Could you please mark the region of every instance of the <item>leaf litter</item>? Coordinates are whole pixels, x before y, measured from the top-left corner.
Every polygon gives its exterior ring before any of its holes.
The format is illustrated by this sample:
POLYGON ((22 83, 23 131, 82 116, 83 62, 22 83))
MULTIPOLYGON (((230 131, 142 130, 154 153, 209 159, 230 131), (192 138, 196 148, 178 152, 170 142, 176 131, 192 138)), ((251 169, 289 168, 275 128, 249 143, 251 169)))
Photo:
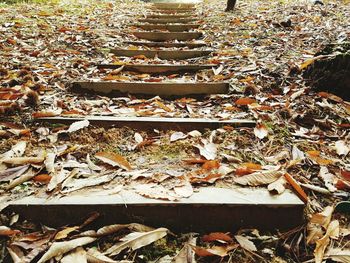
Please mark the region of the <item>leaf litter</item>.
MULTIPOLYGON (((288 188, 296 192, 308 205, 309 226, 287 233, 269 233, 271 241, 280 238, 280 242, 265 246, 264 239, 253 230, 242 233, 227 234, 231 239, 185 243, 187 256, 195 252, 199 260, 213 262, 212 256, 224 257, 228 255, 255 261, 268 260, 309 260, 314 256, 317 262, 327 258, 344 263, 349 258, 348 235, 342 236, 349 224, 347 216, 333 211, 335 202, 349 199, 350 180, 349 153, 349 103, 331 94, 317 93, 305 85, 300 75, 292 72, 303 70, 314 61, 313 55, 329 41, 340 42, 347 38, 349 5, 344 1, 328 1, 322 5, 307 1, 260 2, 251 1, 240 3, 234 13, 223 13, 225 3, 209 1, 200 5, 203 15, 204 41, 217 49, 212 56, 192 59, 181 63, 216 64, 214 68, 194 73, 163 75, 133 73, 125 70, 125 65, 175 63, 171 61, 138 57, 120 59, 104 50, 120 46, 124 40, 136 40, 128 32, 127 25, 133 21, 135 16, 145 14, 146 4, 132 1, 121 1, 117 3, 95 1, 75 3, 63 2, 60 4, 3 5, 0 10, 0 29, 3 35, 0 45, 0 112, 3 116, 0 123, 1 153, 0 159, 1 209, 9 202, 27 196, 61 196, 69 194, 114 194, 123 189, 135 191, 144 196, 169 200, 177 200, 190 197, 196 189, 207 185, 231 187, 250 185, 268 188, 271 192, 280 194, 288 188), (202 100, 191 98, 165 99, 158 97, 144 99, 133 96, 114 98, 95 95, 72 94, 68 88, 70 83, 83 77, 89 80, 168 82, 188 82, 229 81, 234 92, 223 95, 212 95, 202 100), (256 128, 224 127, 216 130, 215 136, 209 131, 200 132, 157 131, 141 132, 123 128, 97 128, 85 121, 76 122, 69 126, 34 124, 33 119, 46 116, 83 117, 87 115, 103 116, 178 117, 229 119, 251 119, 257 122, 256 128), (102 69, 95 66, 99 64, 116 64, 118 69, 102 69)), ((119 261, 124 259, 110 259, 94 246, 70 237, 80 231, 71 225, 62 241, 46 242, 34 244, 29 259, 49 252, 63 258, 93 258, 107 262, 119 261)), ((5 236, 24 238, 28 229, 18 230, 20 223, 11 226, 1 219, 1 233, 5 236)), ((13 258, 21 259, 25 255, 9 239, 8 250, 13 258)), ((127 49, 138 49, 130 44, 127 49)))

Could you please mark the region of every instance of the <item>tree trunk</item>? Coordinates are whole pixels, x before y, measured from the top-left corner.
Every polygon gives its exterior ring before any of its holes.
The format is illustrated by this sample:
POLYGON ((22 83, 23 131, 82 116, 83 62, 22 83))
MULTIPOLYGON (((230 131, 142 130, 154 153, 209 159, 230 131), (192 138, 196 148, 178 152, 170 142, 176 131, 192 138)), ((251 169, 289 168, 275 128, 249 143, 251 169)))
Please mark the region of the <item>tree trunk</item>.
POLYGON ((322 58, 317 60, 306 69, 303 75, 305 79, 307 84, 311 86, 317 91, 324 91, 332 93, 341 97, 346 100, 350 100, 350 43, 345 43, 341 44, 329 45, 316 55, 332 55, 329 57, 322 58))
POLYGON ((227 0, 227 6, 225 11, 232 11, 234 9, 236 2, 236 0, 227 0))

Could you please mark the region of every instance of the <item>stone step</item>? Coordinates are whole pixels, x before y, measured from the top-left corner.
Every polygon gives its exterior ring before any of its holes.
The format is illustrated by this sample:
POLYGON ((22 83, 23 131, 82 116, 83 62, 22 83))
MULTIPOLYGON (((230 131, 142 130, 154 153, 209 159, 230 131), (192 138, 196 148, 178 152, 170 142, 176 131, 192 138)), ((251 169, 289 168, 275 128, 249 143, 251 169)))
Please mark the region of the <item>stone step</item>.
POLYGON ((145 18, 143 19, 139 19, 138 21, 143 23, 158 24, 171 24, 169 23, 181 24, 190 23, 195 21, 199 19, 193 18, 176 18, 158 19, 149 18, 145 18))
POLYGON ((115 96, 127 93, 131 94, 159 96, 165 97, 180 96, 202 95, 213 94, 225 94, 229 92, 229 83, 224 82, 204 83, 190 83, 182 82, 184 83, 160 82, 155 83, 151 82, 116 82, 102 81, 96 82, 83 81, 72 83, 72 88, 74 91, 81 92, 92 91, 95 93, 107 95, 111 96, 115 96))
POLYGON ((232 232, 242 228, 256 228, 260 230, 284 230, 291 229, 304 223, 303 213, 304 204, 297 196, 288 190, 280 195, 272 195, 264 188, 238 188, 229 189, 210 187, 200 187, 191 197, 177 201, 167 201, 145 198, 130 190, 122 190, 117 194, 103 194, 103 190, 99 191, 99 195, 87 194, 83 196, 71 195, 58 198, 44 198, 28 197, 11 203, 8 209, 29 220, 53 227, 69 225, 73 222, 78 222, 92 212, 99 212, 101 216, 96 223, 102 225, 136 222, 156 227, 162 226, 177 232, 193 231, 202 233, 215 231, 232 232))
POLYGON ((35 122, 69 125, 74 122, 86 119, 91 123, 89 124, 100 127, 127 127, 141 131, 152 131, 155 129, 163 131, 170 130, 188 132, 188 131, 197 130, 202 131, 206 129, 217 129, 225 126, 236 127, 255 127, 256 123, 255 121, 246 119, 237 119, 223 120, 215 119, 193 118, 175 118, 153 117, 124 117, 102 116, 84 116, 80 117, 48 117, 35 119, 35 122))
POLYGON ((161 11, 166 10, 177 11, 181 10, 182 11, 193 11, 197 10, 193 7, 159 7, 154 6, 150 7, 150 10, 161 11))
POLYGON ((203 36, 202 32, 150 32, 138 31, 136 32, 131 32, 133 35, 140 39, 146 39, 146 40, 159 42, 164 41, 169 41, 174 40, 183 41, 197 39, 203 36))
POLYGON ((200 27, 200 24, 134 24, 130 26, 140 28, 146 30, 152 31, 153 30, 167 30, 171 32, 177 32, 186 31, 200 27))
POLYGON ((133 50, 115 49, 111 49, 110 52, 113 53, 118 56, 133 57, 142 55, 148 58, 155 58, 156 56, 160 59, 171 60, 180 60, 198 57, 206 56, 213 52, 212 50, 133 50))
POLYGON ((153 3, 152 5, 153 7, 162 8, 170 8, 174 9, 179 8, 195 8, 196 5, 191 3, 153 3))
POLYGON ((187 14, 194 15, 193 11, 195 10, 188 10, 184 9, 184 10, 179 9, 175 10, 171 10, 165 9, 167 10, 162 9, 158 10, 160 9, 153 9, 152 12, 162 14, 187 14))
MULTIPOLYGON (((181 65, 167 64, 134 64, 132 65, 125 65, 123 66, 123 70, 128 71, 130 71, 142 73, 155 73, 159 74, 164 73, 188 72, 198 71, 201 70, 206 69, 210 69, 218 66, 214 64, 201 64, 203 65, 197 64, 185 64, 181 65)), ((98 68, 108 68, 113 69, 122 67, 120 65, 108 64, 100 64, 99 63, 98 68)))
POLYGON ((202 47, 206 46, 206 43, 187 42, 156 42, 138 41, 126 41, 123 43, 136 46, 140 46, 157 47, 175 47, 179 48, 180 47, 184 47, 195 48, 202 47))
POLYGON ((147 18, 165 19, 172 18, 189 18, 193 16, 190 14, 169 14, 171 15, 167 14, 147 14, 146 17, 147 18))

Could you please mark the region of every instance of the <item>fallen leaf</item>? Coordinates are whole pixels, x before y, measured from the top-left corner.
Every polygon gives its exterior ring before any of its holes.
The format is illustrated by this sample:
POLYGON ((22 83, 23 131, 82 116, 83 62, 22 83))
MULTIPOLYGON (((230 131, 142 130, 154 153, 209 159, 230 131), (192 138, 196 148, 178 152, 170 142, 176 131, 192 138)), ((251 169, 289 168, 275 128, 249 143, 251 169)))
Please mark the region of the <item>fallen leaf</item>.
POLYGON ((183 139, 187 138, 187 134, 186 136, 183 132, 173 132, 175 133, 171 134, 170 138, 170 142, 172 142, 183 139))
POLYGON ((259 139, 263 139, 263 138, 267 137, 268 133, 267 127, 263 124, 259 124, 259 122, 254 129, 254 132, 255 136, 259 138, 259 139))
POLYGON ((247 238, 247 237, 240 235, 235 235, 235 238, 241 247, 249 251, 257 251, 257 249, 254 243, 247 238))
POLYGON ((200 155, 207 159, 208 160, 214 160, 216 158, 217 154, 217 148, 216 144, 212 143, 205 143, 204 146, 198 145, 194 146, 199 149, 200 153, 200 155))
POLYGON ((234 102, 236 103, 234 104, 243 106, 248 105, 254 103, 256 103, 256 100, 251 98, 240 98, 234 102))
POLYGON ((104 162, 113 166, 113 167, 117 166, 126 170, 129 171, 132 169, 130 165, 126 159, 122 156, 116 153, 110 152, 99 152, 95 154, 95 156, 96 158, 104 162))
POLYGON ((339 233, 339 224, 338 220, 335 220, 331 221, 327 228, 327 230, 324 236, 318 240, 316 242, 316 247, 314 251, 315 261, 315 263, 321 263, 323 260, 325 251, 330 242, 330 238, 336 238, 339 233))
POLYGON ((133 250, 135 250, 148 245, 166 236, 168 232, 168 229, 164 228, 159 228, 152 231, 146 232, 135 232, 131 233, 124 237, 119 240, 122 241, 118 243, 109 248, 109 249, 104 253, 112 256, 117 255, 122 251, 125 249, 129 248, 133 250))
POLYGON ((88 120, 81 120, 83 121, 78 121, 71 124, 66 132, 69 133, 71 133, 79 130, 89 126, 89 124, 90 124, 88 120))
POLYGON ((210 248, 205 248, 191 245, 192 249, 195 251, 196 255, 201 256, 199 257, 215 256, 226 257, 230 251, 238 247, 236 246, 238 245, 219 246, 214 246, 210 248))
POLYGON ((87 263, 87 254, 85 250, 81 247, 79 247, 77 248, 66 255, 62 258, 60 262, 63 263, 87 263))
POLYGON ((307 151, 307 154, 309 158, 315 162, 320 165, 324 165, 324 166, 332 164, 333 162, 334 161, 330 160, 320 157, 320 152, 318 151, 307 151))
POLYGON ((142 136, 141 135, 141 134, 136 132, 134 135, 134 137, 135 141, 139 144, 143 142, 144 141, 142 136))
MULTIPOLYGON (((11 147, 11 150, 8 151, 2 154, 1 153, 1 158, 7 158, 20 157, 24 154, 26 147, 27 143, 24 141, 20 141, 11 147)), ((0 158, 0 162, 2 162, 2 161, 0 158)))
POLYGON ((68 237, 69 234, 79 229, 78 225, 73 227, 68 227, 58 232, 57 233, 54 238, 56 240, 64 239, 64 238, 68 237))
POLYGON ((132 231, 141 232, 149 232, 154 230, 154 228, 144 225, 136 223, 132 223, 130 224, 117 224, 109 225, 102 227, 99 229, 97 231, 95 236, 97 236, 99 237, 115 233, 122 230, 128 229, 132 231))
POLYGON ((22 232, 18 230, 14 230, 8 227, 4 226, 0 226, 0 236, 12 236, 20 233, 22 232))
POLYGON ((239 183, 237 184, 245 185, 256 186, 269 184, 275 181, 280 178, 283 174, 283 172, 274 170, 271 171, 269 170, 265 171, 259 171, 246 175, 240 177, 234 178, 234 182, 239 183))
POLYGON ((94 171, 101 171, 102 169, 102 168, 96 165, 91 161, 90 156, 88 153, 86 159, 89 169, 90 169, 94 171))
POLYGON ((174 191, 177 195, 182 197, 187 198, 193 195, 193 189, 192 185, 188 182, 185 182, 184 185, 180 186, 176 186, 174 187, 174 191))
POLYGON ((23 183, 32 179, 37 173, 31 167, 28 171, 17 178, 11 181, 7 187, 5 188, 8 190, 9 190, 23 183))
POLYGON ((297 146, 293 145, 292 152, 292 160, 298 160, 300 161, 305 159, 305 155, 303 151, 302 153, 301 149, 300 151, 297 146))
POLYGON ((11 158, 5 158, 1 160, 4 163, 15 165, 33 164, 38 164, 44 162, 45 158, 43 157, 15 157, 11 158))
POLYGON ((49 249, 40 259, 37 263, 42 263, 47 261, 55 257, 60 256, 78 247, 80 247, 93 242, 97 239, 96 238, 88 237, 82 237, 75 239, 71 240, 62 242, 53 242, 49 249))
POLYGON ((293 188, 302 200, 306 203, 308 202, 308 197, 307 195, 296 180, 290 175, 287 173, 285 173, 284 176, 288 182, 293 188))
POLYGON ((47 184, 49 183, 52 177, 50 175, 46 174, 40 174, 34 177, 33 178, 32 180, 36 182, 47 184))
POLYGON ((219 161, 215 160, 207 160, 209 161, 205 161, 205 162, 202 166, 202 168, 209 171, 214 169, 218 169, 220 166, 220 165, 219 161))
POLYGON ((136 192, 141 195, 149 198, 156 199, 174 201, 179 199, 180 197, 178 196, 161 185, 149 184, 143 184, 135 186, 135 190, 136 192))
POLYGON ((346 156, 349 153, 350 149, 344 141, 340 140, 338 140, 335 144, 336 151, 338 155, 342 155, 346 156))
POLYGON ((236 175, 241 176, 250 174, 254 172, 262 169, 261 165, 260 164, 250 163, 243 163, 238 167, 236 168, 235 173, 236 175))
POLYGON ((95 263, 118 263, 121 261, 116 261, 106 256, 102 253, 100 252, 95 248, 91 248, 87 250, 87 258, 88 262, 95 263))
POLYGON ((342 248, 332 248, 328 250, 326 254, 327 258, 331 258, 333 261, 338 262, 345 263, 349 263, 350 261, 350 249, 342 248))
POLYGON ((310 221, 312 223, 320 225, 326 229, 327 229, 328 226, 331 220, 332 215, 334 210, 334 207, 330 206, 326 206, 323 211, 320 213, 313 214, 310 221))
POLYGON ((172 263, 196 263, 194 250, 193 250, 191 246, 196 246, 196 242, 197 238, 191 237, 190 237, 188 241, 185 243, 183 247, 175 257, 173 258, 172 263))
POLYGON ((213 232, 215 233, 211 233, 207 235, 204 235, 202 238, 202 240, 205 242, 222 241, 229 243, 232 243, 233 241, 233 240, 227 233, 217 232, 213 232))
POLYGON ((270 183, 267 188, 270 192, 275 193, 282 194, 285 190, 285 186, 287 182, 285 178, 285 177, 282 176, 274 182, 270 183))

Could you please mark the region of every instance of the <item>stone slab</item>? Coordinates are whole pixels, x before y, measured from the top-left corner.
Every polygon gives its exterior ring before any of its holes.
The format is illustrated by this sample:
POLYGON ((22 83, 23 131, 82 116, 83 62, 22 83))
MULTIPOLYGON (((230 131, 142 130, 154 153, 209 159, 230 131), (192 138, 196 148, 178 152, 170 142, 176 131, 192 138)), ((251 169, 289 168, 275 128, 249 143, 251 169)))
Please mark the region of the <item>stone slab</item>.
POLYGON ((210 50, 135 50, 115 49, 111 49, 110 52, 113 53, 118 56, 133 57, 142 55, 148 58, 155 58, 156 56, 160 59, 171 60, 180 60, 199 57, 207 56, 214 51, 210 50))
POLYGON ((151 18, 142 18, 144 19, 139 19, 138 21, 143 23, 158 24, 180 24, 191 23, 199 19, 193 18, 166 18, 168 19, 162 18, 157 19, 151 18))
POLYGON ((159 42, 168 41, 174 40, 183 41, 191 40, 200 38, 203 35, 202 32, 149 32, 139 31, 137 32, 131 32, 133 35, 140 39, 146 39, 146 40, 159 42))
POLYGON ((98 197, 88 193, 84 196, 67 196, 57 199, 50 199, 30 197, 14 202, 10 205, 9 209, 30 220, 51 226, 60 226, 74 222, 79 222, 88 214, 95 211, 99 212, 102 217, 96 222, 101 225, 136 222, 157 227, 161 226, 169 228, 174 231, 184 232, 191 231, 201 232, 212 231, 235 231, 242 228, 256 228, 265 230, 290 229, 303 223, 303 214, 304 204, 297 196, 288 190, 280 195, 272 195, 264 188, 243 188, 229 189, 209 187, 200 187, 191 197, 177 201, 167 201, 145 198, 129 190, 122 190, 119 194, 104 196, 100 191, 98 197))
POLYGON ((196 48, 206 46, 206 43, 196 42, 158 42, 140 41, 125 41, 124 43, 136 46, 140 46, 157 47, 183 47, 196 48))
POLYGON ((72 85, 72 89, 78 92, 90 91, 91 92, 112 96, 114 96, 127 93, 130 94, 149 95, 156 96, 158 95, 163 97, 182 96, 200 95, 219 94, 224 94, 228 93, 229 89, 229 83, 225 82, 203 83, 187 83, 159 82, 155 83, 147 82, 118 82, 102 81, 96 82, 82 81, 80 82, 74 82, 72 85))
MULTIPOLYGON (((178 65, 174 64, 134 64, 132 65, 125 65, 123 66, 123 70, 128 71, 130 71, 142 73, 151 73, 149 74, 156 73, 158 74, 163 73, 167 73, 186 72, 190 72, 197 71, 205 69, 210 69, 218 66, 214 64, 182 64, 178 65)), ((108 64, 101 64, 96 66, 98 66, 98 68, 108 68, 113 69, 120 68, 120 65, 108 64)))
POLYGON ((166 30, 172 32, 178 32, 189 31, 189 30, 198 28, 201 25, 199 24, 134 24, 131 26, 135 27, 150 31, 155 30, 166 30))
POLYGON ((81 116, 79 117, 48 117, 35 119, 36 122, 60 124, 70 125, 71 123, 87 119, 91 125, 102 127, 127 127, 138 130, 145 131, 152 131, 155 129, 165 131, 170 130, 187 132, 186 131, 198 130, 202 131, 206 129, 215 129, 227 126, 238 128, 239 127, 255 127, 256 123, 255 121, 246 119, 236 119, 222 120, 216 119, 194 118, 176 118, 154 117, 124 117, 102 116, 81 116))

